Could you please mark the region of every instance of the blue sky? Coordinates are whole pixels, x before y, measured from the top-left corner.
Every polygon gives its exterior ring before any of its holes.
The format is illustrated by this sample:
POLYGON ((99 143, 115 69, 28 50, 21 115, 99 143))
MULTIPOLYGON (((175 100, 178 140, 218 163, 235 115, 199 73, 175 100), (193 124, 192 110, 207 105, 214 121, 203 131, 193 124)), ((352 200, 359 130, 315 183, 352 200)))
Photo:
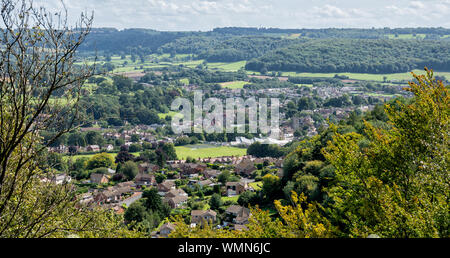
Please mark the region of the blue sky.
MULTIPOLYGON (((200 30, 205 31, 217 27, 237 26, 242 27, 312 28, 345 27, 359 28, 384 27, 443 27, 450 28, 450 0, 296 0, 130 0, 63 0, 68 10, 70 19, 74 21, 79 13, 87 11, 94 11, 94 27, 139 28, 146 28, 175 31, 186 30, 200 30)), ((35 0, 35 4, 44 6, 52 11, 61 8, 60 0, 35 0)))

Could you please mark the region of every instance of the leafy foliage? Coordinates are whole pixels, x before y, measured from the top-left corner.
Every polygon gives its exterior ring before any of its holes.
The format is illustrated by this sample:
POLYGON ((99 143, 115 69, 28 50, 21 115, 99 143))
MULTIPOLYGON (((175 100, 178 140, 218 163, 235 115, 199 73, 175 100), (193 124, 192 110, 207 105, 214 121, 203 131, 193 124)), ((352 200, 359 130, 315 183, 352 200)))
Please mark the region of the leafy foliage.
POLYGON ((105 153, 98 153, 100 154, 96 154, 90 158, 87 162, 87 169, 93 169, 97 168, 106 167, 106 168, 111 167, 114 162, 114 161, 113 157, 109 154, 105 153))
POLYGON ((413 75, 417 82, 411 82, 409 90, 416 96, 411 104, 396 102, 397 106, 387 105, 386 110, 393 127, 388 130, 376 128, 369 123, 365 123, 365 131, 370 142, 368 147, 359 147, 358 142, 363 136, 354 132, 342 134, 336 132, 323 154, 336 169, 336 183, 328 190, 335 203, 328 209, 334 222, 340 224, 343 233, 359 237, 374 233, 384 237, 448 237, 449 208, 448 210, 449 187, 448 114, 449 116, 448 92, 442 83, 433 78, 433 71, 427 70, 427 75, 413 75))

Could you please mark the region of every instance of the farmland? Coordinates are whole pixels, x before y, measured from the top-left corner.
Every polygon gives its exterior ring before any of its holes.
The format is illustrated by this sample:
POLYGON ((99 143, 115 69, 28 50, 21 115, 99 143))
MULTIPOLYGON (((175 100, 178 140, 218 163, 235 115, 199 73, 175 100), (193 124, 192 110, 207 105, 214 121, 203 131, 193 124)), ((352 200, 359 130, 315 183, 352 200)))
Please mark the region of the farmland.
MULTIPOLYGON (((116 55, 111 56, 110 64, 114 65, 113 73, 144 72, 144 69, 161 69, 180 65, 189 68, 194 68, 202 64, 206 64, 206 66, 209 70, 213 70, 229 72, 235 72, 244 68, 247 61, 227 62, 206 62, 202 59, 196 60, 185 60, 190 56, 185 54, 178 54, 171 58, 168 54, 153 54, 145 57, 143 62, 139 58, 133 62, 130 55, 126 55, 123 59, 120 56, 116 55)), ((338 73, 314 73, 304 72, 300 73, 296 72, 282 72, 282 76, 315 77, 333 77, 337 74, 343 76, 348 76, 349 79, 381 82, 386 80, 391 81, 410 80, 411 76, 410 72, 396 73, 373 74, 369 73, 354 73, 350 72, 338 73)), ((242 88, 245 83, 242 81, 226 82, 221 85, 225 88, 234 89, 242 88)), ((105 57, 99 57, 96 64, 101 66, 108 63, 105 57)), ((450 77, 450 72, 440 72, 438 71, 434 74, 441 76, 450 77)), ((252 75, 261 75, 261 73, 256 71, 246 71, 247 74, 252 75)), ((411 71, 419 74, 423 74, 423 70, 415 69, 411 71)), ((189 80, 185 78, 179 80, 184 84, 189 84, 189 80)), ((84 63, 90 65, 94 64, 93 60, 90 60, 84 63)), ((86 84, 91 91, 95 85, 86 84)), ((399 35, 403 38, 409 35, 399 35)), ((82 64, 80 61, 76 64, 82 64)))

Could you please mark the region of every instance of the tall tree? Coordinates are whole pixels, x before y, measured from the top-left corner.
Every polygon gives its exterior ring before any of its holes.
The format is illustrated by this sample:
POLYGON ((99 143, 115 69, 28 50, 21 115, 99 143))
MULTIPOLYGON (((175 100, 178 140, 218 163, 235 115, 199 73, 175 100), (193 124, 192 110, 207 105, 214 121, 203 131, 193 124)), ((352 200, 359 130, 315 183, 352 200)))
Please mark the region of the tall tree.
POLYGON ((324 152, 325 156, 336 169, 336 181, 329 191, 334 203, 330 210, 331 217, 338 220, 334 222, 340 225, 344 234, 353 236, 364 237, 373 233, 383 237, 449 237, 449 198, 450 194, 449 165, 450 154, 448 149, 450 145, 448 137, 449 127, 449 102, 448 89, 433 77, 433 72, 426 69, 426 75, 413 75, 416 82, 410 82, 407 90, 415 94, 412 103, 406 104, 398 101, 393 105, 387 105, 386 109, 392 129, 378 129, 369 123, 365 122, 366 132, 369 143, 367 147, 358 146, 363 135, 355 133, 340 134, 336 132, 332 141, 324 152))
POLYGON ((120 225, 117 218, 97 209, 91 210, 80 206, 74 195, 73 186, 69 184, 56 185, 49 180, 40 180, 50 176, 38 168, 37 156, 60 136, 70 130, 78 115, 78 101, 83 83, 93 72, 86 67, 75 67, 75 52, 90 31, 93 17, 82 14, 78 23, 72 28, 67 22, 67 12, 50 13, 43 8, 36 8, 31 0, 14 1, 10 0, 2 0, 0 10, 1 20, 0 43, 2 47, 0 51, 0 237, 63 237, 75 233, 80 236, 101 237, 116 236, 120 225), (52 137, 43 143, 40 136, 41 131, 53 132, 52 137))

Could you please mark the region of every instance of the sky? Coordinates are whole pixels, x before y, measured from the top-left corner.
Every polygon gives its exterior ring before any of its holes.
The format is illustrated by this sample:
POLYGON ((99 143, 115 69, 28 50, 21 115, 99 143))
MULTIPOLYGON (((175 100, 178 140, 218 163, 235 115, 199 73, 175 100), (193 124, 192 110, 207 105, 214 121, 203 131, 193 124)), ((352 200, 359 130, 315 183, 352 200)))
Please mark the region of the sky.
MULTIPOLYGON (((146 28, 167 31, 207 31, 217 27, 255 27, 300 28, 379 28, 388 27, 392 28, 405 27, 441 27, 450 28, 450 0, 296 0, 129 0, 63 0, 69 14, 69 20, 75 21, 81 12, 94 12, 94 27, 114 27, 118 29, 131 28, 146 28)), ((43 6, 52 11, 61 9, 61 0, 35 0, 35 5, 43 6)))

